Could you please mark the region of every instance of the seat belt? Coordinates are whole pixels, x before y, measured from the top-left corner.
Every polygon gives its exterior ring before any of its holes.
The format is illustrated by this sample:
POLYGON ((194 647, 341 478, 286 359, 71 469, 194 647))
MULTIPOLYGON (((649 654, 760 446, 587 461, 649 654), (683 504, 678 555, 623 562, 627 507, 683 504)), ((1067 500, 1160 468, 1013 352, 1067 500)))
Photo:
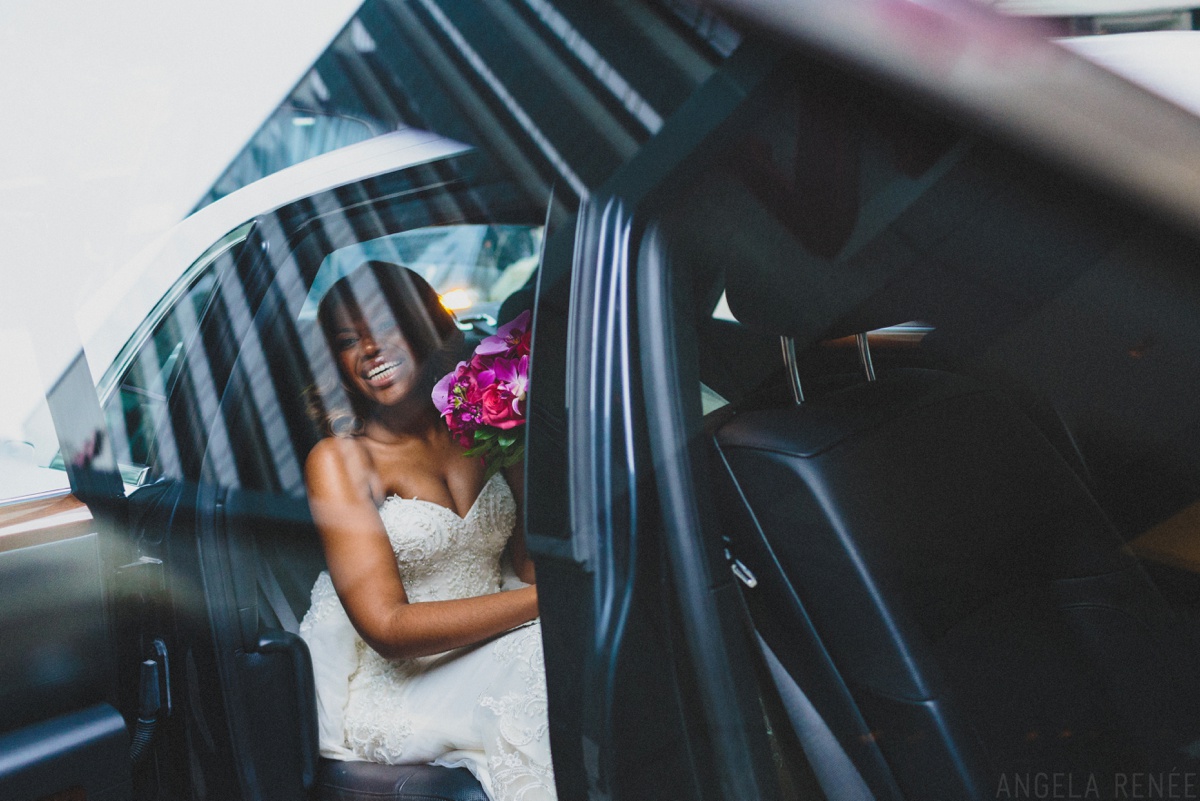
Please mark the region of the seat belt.
POLYGON ((265 597, 281 628, 292 634, 299 634, 299 622, 284 594, 281 586, 269 563, 264 559, 258 559, 257 578, 259 588, 265 597))
POLYGON ((787 671, 761 635, 755 630, 754 634, 789 720, 808 760, 810 766, 828 801, 875 801, 875 797, 841 745, 803 691, 787 671))

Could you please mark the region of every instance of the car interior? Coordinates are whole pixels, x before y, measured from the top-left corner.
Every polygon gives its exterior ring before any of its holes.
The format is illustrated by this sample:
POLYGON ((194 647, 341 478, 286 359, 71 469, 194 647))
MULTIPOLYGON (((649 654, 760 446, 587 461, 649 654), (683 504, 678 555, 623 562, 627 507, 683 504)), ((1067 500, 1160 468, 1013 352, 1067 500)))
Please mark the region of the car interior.
POLYGON ((1196 422, 1176 387, 1186 371, 1168 350, 1194 350, 1200 331, 1164 297, 1167 284, 1195 299, 1194 240, 1032 156, 955 127, 932 110, 901 110, 877 87, 802 65, 786 69, 724 152, 694 167, 661 213, 673 269, 689 273, 699 380, 727 402, 704 416, 702 430, 722 538, 761 643, 764 661, 828 798, 990 798, 1035 774, 1069 773, 1111 794, 1128 774, 1195 769, 1198 739, 1196 576, 1139 546, 1139 538, 1195 501, 1194 442, 1196 422), (736 322, 713 318, 722 291, 736 322), (922 320, 920 339, 888 329, 922 320))
MULTIPOLYGON (((1117 775, 1189 769, 1200 751, 1196 675, 1200 584, 1168 525, 1195 502, 1199 430, 1189 361, 1200 335, 1192 314, 1200 297, 1192 236, 1029 154, 946 121, 935 108, 900 107, 886 90, 814 63, 789 61, 742 101, 715 133, 637 207, 635 238, 661 249, 682 294, 675 366, 689 381, 690 430, 704 480, 695 490, 717 513, 689 535, 726 556, 748 619, 734 622, 755 657, 767 743, 786 797, 853 799, 988 798, 1013 777, 1066 770, 1113 784, 1117 775)), ((167 730, 188 746, 135 771, 135 783, 168 787, 183 776, 206 777, 210 797, 482 799, 481 786, 463 769, 325 761, 318 757, 312 657, 296 634, 323 559, 303 493, 302 459, 320 435, 305 401, 324 355, 311 316, 311 290, 332 253, 441 224, 539 226, 547 222, 546 197, 530 197, 489 165, 463 158, 297 202, 261 219, 204 290, 207 320, 196 357, 170 363, 170 399, 150 410, 177 438, 194 438, 181 472, 196 481, 147 484, 130 499, 135 533, 161 541, 182 619, 174 624, 188 679, 167 730)), ((621 742, 615 796, 656 795, 710 779, 677 730, 700 728, 693 706, 707 702, 694 679, 674 676, 673 634, 686 627, 661 545, 646 538, 629 558, 640 599, 612 656, 620 682, 603 701, 577 703, 621 742)), ((568 360, 536 362, 543 402, 557 407, 530 420, 555 434, 530 445, 529 457, 563 481, 570 468, 561 394, 572 376, 568 360)), ((538 297, 538 337, 568 339, 566 280, 538 297)), ((545 631, 564 660, 585 648, 550 607, 545 631)), ((546 264, 571 265, 574 230, 546 236, 546 264)), ((551 699, 584 694, 585 677, 550 668, 551 699)), ((591 576, 550 575, 546 597, 577 596, 591 576)), ((537 273, 494 316, 502 322, 532 304, 537 273)), ((565 553, 571 530, 531 509, 530 530, 556 529, 565 553)), ((663 325, 660 308, 633 307, 643 331, 663 325)), ((625 478, 644 491, 653 470, 625 478)))

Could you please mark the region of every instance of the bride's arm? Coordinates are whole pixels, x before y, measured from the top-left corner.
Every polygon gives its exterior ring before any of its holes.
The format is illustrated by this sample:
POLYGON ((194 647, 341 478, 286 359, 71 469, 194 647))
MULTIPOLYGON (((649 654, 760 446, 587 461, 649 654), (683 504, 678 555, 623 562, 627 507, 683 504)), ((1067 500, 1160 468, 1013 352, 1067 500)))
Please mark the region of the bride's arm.
POLYGON ((410 603, 403 586, 394 554, 369 489, 369 470, 355 442, 328 438, 315 446, 306 463, 305 474, 311 508, 322 543, 333 584, 348 616, 363 640, 386 658, 405 658, 433 654, 488 639, 538 616, 536 587, 460 600, 410 603))
POLYGON ((504 470, 505 478, 511 488, 516 504, 516 520, 514 530, 509 541, 509 555, 515 573, 522 582, 532 585, 537 582, 533 563, 528 555, 525 539, 525 509, 524 460, 504 470))

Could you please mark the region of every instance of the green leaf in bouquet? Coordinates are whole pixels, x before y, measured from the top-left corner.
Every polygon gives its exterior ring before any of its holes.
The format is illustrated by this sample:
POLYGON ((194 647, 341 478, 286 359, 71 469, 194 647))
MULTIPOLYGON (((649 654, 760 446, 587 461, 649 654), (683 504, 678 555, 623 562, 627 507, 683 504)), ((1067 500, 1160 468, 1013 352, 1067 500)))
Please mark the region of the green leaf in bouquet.
POLYGON ((516 435, 510 431, 501 431, 498 437, 498 442, 501 447, 506 449, 511 447, 516 443, 517 439, 516 435))
POLYGON ((488 442, 484 442, 475 445, 464 452, 464 455, 470 457, 485 456, 494 449, 494 443, 488 442))
POLYGON ((502 468, 502 460, 496 459, 492 460, 487 460, 484 479, 485 483, 502 468))
POLYGON ((499 458, 504 468, 510 467, 518 463, 523 459, 525 451, 525 444, 523 440, 519 440, 511 447, 500 451, 499 458))

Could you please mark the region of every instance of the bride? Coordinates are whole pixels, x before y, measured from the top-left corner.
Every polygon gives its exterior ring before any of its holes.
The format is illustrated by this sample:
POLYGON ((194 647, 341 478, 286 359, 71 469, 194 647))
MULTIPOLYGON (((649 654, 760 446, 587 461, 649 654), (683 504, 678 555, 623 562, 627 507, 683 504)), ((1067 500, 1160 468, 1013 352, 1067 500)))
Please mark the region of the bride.
POLYGON ((313 399, 328 434, 312 450, 304 467, 308 496, 329 569, 317 579, 301 630, 313 656, 323 757, 400 764, 429 763, 471 769, 493 800, 555 798, 549 748, 545 682, 534 572, 517 522, 522 489, 519 468, 508 475, 517 497, 501 472, 484 482, 485 467, 454 441, 429 396, 434 384, 450 367, 463 338, 433 289, 414 272, 373 260, 332 286, 319 305, 318 320, 337 365, 337 386, 319 387, 313 399), (503 554, 511 564, 518 588, 501 592, 503 554))

